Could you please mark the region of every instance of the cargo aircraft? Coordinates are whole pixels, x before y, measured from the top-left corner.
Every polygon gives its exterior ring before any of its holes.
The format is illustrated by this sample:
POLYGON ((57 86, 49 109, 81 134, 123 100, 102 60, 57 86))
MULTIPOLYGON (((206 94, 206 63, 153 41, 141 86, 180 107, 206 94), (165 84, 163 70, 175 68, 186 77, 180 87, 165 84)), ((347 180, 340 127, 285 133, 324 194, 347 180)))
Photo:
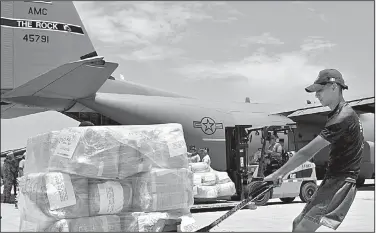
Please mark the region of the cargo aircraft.
MULTIPOLYGON (((288 140, 287 150, 297 150, 314 138, 320 131, 325 123, 328 108, 316 106, 288 111, 278 111, 279 106, 273 104, 221 102, 207 101, 164 91, 123 80, 118 80, 111 76, 117 67, 117 63, 107 61, 97 54, 73 3, 66 1, 1 1, 1 119, 8 119, 53 110, 80 121, 89 120, 98 125, 123 125, 180 123, 183 127, 187 145, 209 148, 212 162, 212 167, 217 170, 226 170, 225 126, 249 125, 256 126, 295 124, 297 128, 293 133, 287 131, 288 140)), ((374 97, 349 101, 358 114, 374 113, 374 97)), ((365 166, 371 166, 361 171, 373 170, 362 175, 367 178, 374 173, 374 156, 373 142, 367 142, 365 153, 365 166)), ((261 142, 253 139, 249 146, 251 153, 256 152, 261 142)), ((327 157, 327 151, 322 155, 327 157)))

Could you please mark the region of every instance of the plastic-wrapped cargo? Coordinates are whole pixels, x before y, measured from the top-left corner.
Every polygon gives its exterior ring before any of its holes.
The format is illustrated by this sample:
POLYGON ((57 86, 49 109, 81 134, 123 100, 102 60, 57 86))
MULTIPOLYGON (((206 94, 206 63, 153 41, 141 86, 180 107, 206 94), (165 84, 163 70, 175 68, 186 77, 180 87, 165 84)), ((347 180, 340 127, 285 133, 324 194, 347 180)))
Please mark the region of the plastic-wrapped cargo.
POLYGON ((39 216, 41 221, 48 221, 51 219, 60 219, 85 217, 89 216, 88 179, 84 177, 57 172, 50 172, 46 173, 34 173, 21 177, 19 183, 19 205, 21 208, 20 212, 25 211, 27 215, 37 218, 39 216))
POLYGON ((90 216, 104 215, 113 214, 117 214, 121 212, 126 212, 131 211, 132 205, 132 199, 133 195, 132 188, 132 183, 129 181, 120 181, 122 182, 115 181, 101 180, 97 180, 89 179, 89 210, 90 216))
POLYGON ((18 201, 18 207, 20 214, 19 232, 42 232, 46 230, 49 226, 56 222, 56 219, 46 215, 39 207, 26 196, 21 193, 20 193, 18 201))
POLYGON ((217 184, 223 184, 227 183, 232 182, 232 181, 228 175, 228 173, 226 172, 215 171, 215 172, 217 179, 217 184))
POLYGON ((193 204, 194 200, 193 195, 193 175, 189 170, 184 168, 178 169, 168 169, 154 168, 149 172, 137 174, 131 178, 133 191, 133 206, 132 210, 138 212, 153 212, 177 209, 190 208, 193 204))
POLYGON ((131 213, 120 214, 121 230, 123 232, 154 232, 154 227, 158 220, 161 219, 165 218, 165 219, 169 217, 167 213, 165 212, 156 212, 148 213, 138 212, 135 212, 131 213))
POLYGON ((188 168, 188 164, 187 149, 186 145, 182 126, 179 124, 164 124, 160 125, 134 126, 140 128, 141 137, 137 141, 138 149, 147 159, 151 160, 152 166, 155 168, 188 168))
POLYGON ((138 148, 137 141, 135 140, 128 140, 127 145, 123 145, 122 148, 125 152, 119 155, 119 178, 122 179, 126 178, 138 173, 150 171, 152 167, 152 163, 150 159, 149 159, 140 152, 138 148))
POLYGON ((73 219, 66 219, 60 220, 50 226, 46 230, 46 232, 120 232, 121 230, 120 217, 115 215, 101 215, 103 216, 88 217, 73 219))
POLYGON ((232 182, 227 182, 229 183, 219 184, 215 185, 217 186, 218 197, 226 197, 230 196, 235 195, 236 191, 235 184, 232 182))
POLYGON ((201 173, 193 173, 193 185, 196 186, 201 185, 202 183, 202 178, 200 174, 201 173))
POLYGON ((197 230, 198 229, 198 225, 197 227, 196 222, 192 215, 190 211, 190 209, 178 209, 176 210, 172 210, 167 212, 169 216, 169 218, 179 218, 181 219, 181 223, 178 229, 178 232, 193 232, 197 230))
POLYGON ((210 172, 211 170, 210 166, 207 163, 203 162, 198 162, 196 163, 189 163, 189 166, 192 172, 195 173, 201 173, 210 172))
POLYGON ((119 155, 124 152, 122 150, 122 141, 126 145, 122 135, 118 130, 113 130, 107 127, 97 127, 81 127, 69 128, 53 133, 57 139, 55 143, 51 143, 51 155, 49 165, 49 171, 59 171, 83 176, 93 178, 107 178, 114 179, 118 177, 119 161, 119 155))
POLYGON ((197 195, 196 193, 195 198, 217 198, 218 196, 218 188, 215 184, 214 186, 196 186, 197 188, 197 195))
POLYGON ((199 228, 195 225, 195 221, 190 212, 189 209, 179 209, 181 210, 176 210, 164 212, 152 212, 148 213, 142 212, 124 213, 120 215, 121 229, 124 232, 154 232, 154 228, 159 219, 181 219, 181 223, 178 229, 179 232, 189 232, 199 228))
POLYGON ((25 158, 24 175, 27 175, 33 173, 39 173, 48 172, 48 167, 50 155, 50 142, 55 141, 52 138, 53 134, 43 134, 28 138, 26 147, 27 155, 25 158))
POLYGON ((187 150, 182 127, 180 124, 163 124, 159 125, 114 126, 72 127, 39 135, 28 140, 25 173, 27 174, 39 172, 56 171, 92 178, 107 179, 125 178, 141 172, 149 171, 152 167, 167 168, 188 168, 187 150), (32 167, 32 164, 37 166, 32 167))
POLYGON ((195 185, 211 186, 216 185, 217 181, 217 177, 215 173, 213 172, 206 172, 204 173, 195 173, 193 174, 194 178, 194 181, 196 181, 195 185), (198 180, 200 179, 200 184, 198 184, 198 180))

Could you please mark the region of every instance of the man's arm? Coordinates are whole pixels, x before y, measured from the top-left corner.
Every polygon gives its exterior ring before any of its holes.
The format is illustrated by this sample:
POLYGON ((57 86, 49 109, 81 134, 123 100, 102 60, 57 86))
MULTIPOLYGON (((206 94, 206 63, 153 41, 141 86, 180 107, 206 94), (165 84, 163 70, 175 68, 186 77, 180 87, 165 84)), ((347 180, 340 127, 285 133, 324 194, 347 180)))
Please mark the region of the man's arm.
POLYGON ((272 174, 265 178, 265 180, 273 180, 281 176, 283 177, 285 175, 311 158, 319 151, 330 144, 329 142, 319 135, 304 147, 294 154, 294 156, 289 159, 282 167, 272 174))

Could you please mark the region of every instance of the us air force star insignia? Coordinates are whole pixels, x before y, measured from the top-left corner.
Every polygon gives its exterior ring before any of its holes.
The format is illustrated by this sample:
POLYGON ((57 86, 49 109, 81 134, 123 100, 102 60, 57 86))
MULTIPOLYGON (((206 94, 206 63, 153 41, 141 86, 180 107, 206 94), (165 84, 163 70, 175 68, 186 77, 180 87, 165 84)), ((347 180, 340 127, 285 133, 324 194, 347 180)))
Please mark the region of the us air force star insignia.
POLYGON ((201 128, 202 132, 208 135, 211 135, 215 133, 217 129, 223 129, 223 124, 221 123, 216 123, 212 118, 208 117, 205 117, 200 120, 202 121, 194 121, 193 123, 193 127, 196 128, 201 128))

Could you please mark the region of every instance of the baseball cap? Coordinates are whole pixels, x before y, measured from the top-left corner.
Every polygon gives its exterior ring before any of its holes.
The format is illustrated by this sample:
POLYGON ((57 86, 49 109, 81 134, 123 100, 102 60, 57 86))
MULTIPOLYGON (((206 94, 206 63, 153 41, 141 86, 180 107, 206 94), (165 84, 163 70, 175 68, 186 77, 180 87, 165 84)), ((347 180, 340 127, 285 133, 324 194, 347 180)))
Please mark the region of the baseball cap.
POLYGON ((328 83, 336 83, 340 85, 343 89, 348 89, 348 87, 345 83, 341 73, 338 70, 334 69, 325 69, 321 71, 320 71, 318 76, 314 83, 306 88, 304 89, 308 92, 316 92, 320 90, 328 83))

